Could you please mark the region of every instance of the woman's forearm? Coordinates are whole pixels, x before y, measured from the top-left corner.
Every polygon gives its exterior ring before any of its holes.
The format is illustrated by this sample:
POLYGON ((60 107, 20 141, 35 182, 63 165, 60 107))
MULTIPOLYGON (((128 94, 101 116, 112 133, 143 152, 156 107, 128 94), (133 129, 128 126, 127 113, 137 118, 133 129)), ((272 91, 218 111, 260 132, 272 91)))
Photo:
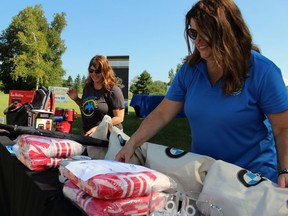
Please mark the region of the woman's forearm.
POLYGON ((81 100, 78 96, 74 101, 78 106, 81 106, 81 100))

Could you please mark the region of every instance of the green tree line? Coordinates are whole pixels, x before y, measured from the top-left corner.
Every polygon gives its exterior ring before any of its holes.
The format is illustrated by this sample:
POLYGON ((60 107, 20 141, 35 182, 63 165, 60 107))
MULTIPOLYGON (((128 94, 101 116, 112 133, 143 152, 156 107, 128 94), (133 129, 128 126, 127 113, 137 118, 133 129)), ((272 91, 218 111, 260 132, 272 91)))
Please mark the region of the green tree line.
POLYGON ((168 73, 169 82, 155 81, 152 80, 152 76, 150 75, 148 71, 144 70, 141 74, 133 79, 130 84, 130 92, 133 94, 166 94, 168 86, 171 85, 172 82, 175 76, 177 71, 180 69, 181 65, 182 64, 178 64, 175 71, 172 68, 168 73))

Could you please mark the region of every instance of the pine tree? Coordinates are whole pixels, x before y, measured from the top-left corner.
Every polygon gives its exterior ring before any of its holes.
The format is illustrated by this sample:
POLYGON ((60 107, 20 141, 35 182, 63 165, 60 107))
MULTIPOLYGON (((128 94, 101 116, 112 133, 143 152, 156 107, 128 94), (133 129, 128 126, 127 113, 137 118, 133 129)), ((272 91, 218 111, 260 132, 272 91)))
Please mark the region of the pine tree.
POLYGON ((146 71, 146 70, 142 72, 139 77, 138 76, 136 82, 131 85, 130 90, 133 94, 147 94, 151 93, 151 88, 153 84, 152 78, 150 74, 146 71))

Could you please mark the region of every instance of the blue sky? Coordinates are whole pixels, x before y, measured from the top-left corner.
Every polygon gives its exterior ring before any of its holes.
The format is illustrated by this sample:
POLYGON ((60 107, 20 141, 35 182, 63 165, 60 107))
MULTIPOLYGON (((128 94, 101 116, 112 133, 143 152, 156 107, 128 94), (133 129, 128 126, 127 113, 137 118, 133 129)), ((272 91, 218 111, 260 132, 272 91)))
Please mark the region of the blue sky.
MULTIPOLYGON (((139 75, 145 70, 149 72, 154 80, 168 81, 168 73, 171 68, 175 71, 177 65, 187 53, 184 37, 184 21, 186 13, 196 1, 192 0, 80 0, 11 0, 2 1, 0 11, 0 31, 6 29, 17 14, 26 7, 41 4, 48 22, 51 22, 55 13, 65 12, 68 25, 61 36, 68 48, 63 56, 63 66, 66 71, 66 79, 70 74, 73 79, 78 75, 87 75, 87 66, 92 56, 99 54, 107 56, 120 55, 129 55, 130 59, 129 66, 129 81, 139 75)), ((284 77, 288 78, 288 15, 287 11, 288 5, 288 0, 235 0, 241 11, 251 31, 254 41, 260 48, 263 54, 274 62, 281 70, 284 77)))

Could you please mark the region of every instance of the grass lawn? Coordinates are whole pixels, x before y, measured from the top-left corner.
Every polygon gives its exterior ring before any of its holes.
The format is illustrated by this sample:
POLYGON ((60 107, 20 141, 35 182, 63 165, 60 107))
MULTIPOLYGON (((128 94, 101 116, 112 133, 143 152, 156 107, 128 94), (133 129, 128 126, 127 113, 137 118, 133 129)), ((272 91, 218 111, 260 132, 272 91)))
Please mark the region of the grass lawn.
MULTIPOLYGON (((174 147, 188 151, 190 150, 191 137, 190 130, 187 119, 185 118, 176 118, 154 137, 149 141, 154 143, 161 144, 169 146, 174 147)), ((128 107, 129 114, 125 115, 125 119, 123 123, 124 131, 128 136, 131 136, 141 123, 143 119, 136 116, 133 107, 128 107)), ((67 103, 56 103, 54 107, 68 108, 72 108, 76 110, 78 114, 78 117, 73 123, 72 133, 77 134, 82 134, 82 122, 79 107, 69 98, 67 103)), ((4 94, 0 92, 0 117, 4 117, 4 123, 6 123, 6 116, 4 115, 4 111, 8 106, 8 100, 9 96, 8 94, 4 94)))

